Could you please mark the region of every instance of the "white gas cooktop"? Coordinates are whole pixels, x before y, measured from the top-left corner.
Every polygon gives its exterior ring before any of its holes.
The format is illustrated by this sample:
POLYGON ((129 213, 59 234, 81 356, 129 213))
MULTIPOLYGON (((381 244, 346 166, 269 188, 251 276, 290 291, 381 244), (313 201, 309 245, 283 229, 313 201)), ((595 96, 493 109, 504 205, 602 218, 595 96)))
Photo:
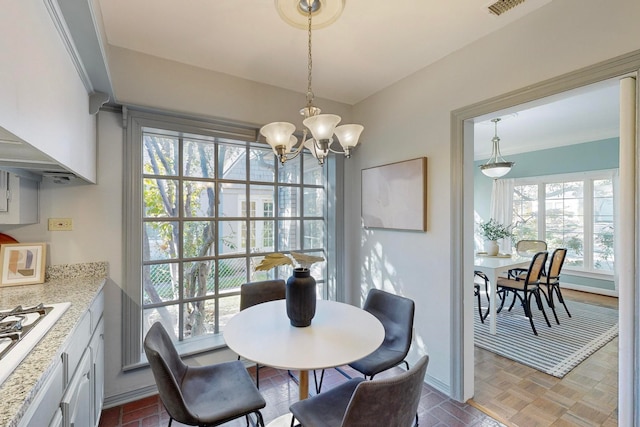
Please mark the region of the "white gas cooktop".
POLYGON ((51 304, 41 304, 37 306, 19 307, 0 311, 0 385, 2 384, 63 314, 71 306, 70 302, 51 304))

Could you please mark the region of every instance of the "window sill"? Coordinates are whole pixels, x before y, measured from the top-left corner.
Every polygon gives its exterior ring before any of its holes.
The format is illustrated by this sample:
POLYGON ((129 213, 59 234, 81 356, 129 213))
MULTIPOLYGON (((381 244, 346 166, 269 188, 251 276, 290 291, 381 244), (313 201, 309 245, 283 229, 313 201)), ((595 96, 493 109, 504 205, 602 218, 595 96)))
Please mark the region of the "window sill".
MULTIPOLYGON (((174 344, 181 357, 185 358, 228 348, 225 341, 222 333, 219 334, 207 335, 200 337, 177 343, 174 344)), ((148 361, 144 352, 140 353, 140 360, 136 363, 123 366, 121 371, 126 372, 148 367, 148 361)))

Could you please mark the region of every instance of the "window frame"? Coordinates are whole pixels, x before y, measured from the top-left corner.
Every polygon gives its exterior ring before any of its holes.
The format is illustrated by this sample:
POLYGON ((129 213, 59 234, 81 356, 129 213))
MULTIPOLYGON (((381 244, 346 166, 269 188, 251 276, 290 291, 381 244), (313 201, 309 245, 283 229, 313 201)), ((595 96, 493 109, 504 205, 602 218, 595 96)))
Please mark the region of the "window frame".
MULTIPOLYGON (((593 208, 594 194, 593 182, 597 180, 611 179, 613 188, 613 209, 614 225, 617 221, 616 202, 618 196, 617 183, 618 169, 606 169, 573 173, 546 175, 530 177, 514 178, 514 191, 516 186, 529 185, 537 185, 538 208, 537 229, 538 239, 546 241, 546 184, 573 181, 583 181, 583 220, 584 224, 582 236, 583 250, 583 268, 574 267, 565 264, 564 270, 578 276, 613 279, 616 267, 614 262, 614 270, 610 272, 603 270, 594 269, 593 263, 593 246, 594 228, 593 224, 594 216, 593 208)), ((516 201, 512 201, 512 210, 516 201)), ((615 240, 615 226, 614 228, 614 242, 615 240)))
MULTIPOLYGON (((147 364, 142 349, 143 311, 141 270, 142 272, 142 226, 143 222, 142 191, 142 151, 140 147, 144 128, 157 128, 180 134, 192 134, 243 141, 254 144, 257 140, 258 128, 250 125, 180 116, 180 115, 128 107, 123 107, 123 124, 125 128, 125 147, 123 151, 124 179, 123 245, 125 276, 122 295, 122 368, 126 371, 147 364)), ((335 255, 337 247, 344 247, 343 234, 336 231, 341 227, 334 219, 343 213, 342 190, 335 183, 343 181, 342 159, 332 155, 325 163, 325 180, 321 187, 325 189, 325 207, 324 218, 325 224, 325 234, 326 272, 322 298, 337 299, 344 295, 343 280, 337 280, 344 270, 342 258, 335 255)), ((181 354, 199 353, 226 346, 221 333, 213 335, 205 335, 206 340, 195 337, 175 344, 181 354)), ((300 250, 305 252, 302 245, 304 221, 308 219, 301 210, 296 218, 300 220, 300 250)), ((304 184, 304 169, 300 168, 300 181, 296 185, 302 199, 304 184)), ((278 183, 277 176, 273 183, 277 189, 278 183)), ((277 232, 272 237, 275 246, 277 232)), ((273 211, 277 210, 274 200, 273 211)), ((260 219, 251 217, 250 221, 260 219)), ((251 180, 247 174, 247 183, 251 180)), ((247 184, 247 195, 250 191, 247 184)))

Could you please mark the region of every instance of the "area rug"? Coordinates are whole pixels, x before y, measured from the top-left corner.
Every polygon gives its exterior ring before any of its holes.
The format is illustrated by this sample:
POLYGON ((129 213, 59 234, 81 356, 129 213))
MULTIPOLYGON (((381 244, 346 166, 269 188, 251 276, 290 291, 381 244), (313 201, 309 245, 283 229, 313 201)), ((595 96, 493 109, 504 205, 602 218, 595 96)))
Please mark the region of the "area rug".
POLYGON ((561 379, 577 365, 618 335, 618 311, 615 309, 565 300, 572 316, 568 317, 563 306, 556 307, 560 323, 556 324, 550 309, 545 306, 552 328, 548 327, 541 313, 534 304, 533 309, 534 323, 538 332, 538 337, 533 334, 529 321, 524 315, 523 308, 517 304, 509 313, 506 306, 497 317, 497 335, 489 334, 489 322, 487 318, 484 324, 480 322, 476 306, 474 311, 475 345, 482 348, 561 379))

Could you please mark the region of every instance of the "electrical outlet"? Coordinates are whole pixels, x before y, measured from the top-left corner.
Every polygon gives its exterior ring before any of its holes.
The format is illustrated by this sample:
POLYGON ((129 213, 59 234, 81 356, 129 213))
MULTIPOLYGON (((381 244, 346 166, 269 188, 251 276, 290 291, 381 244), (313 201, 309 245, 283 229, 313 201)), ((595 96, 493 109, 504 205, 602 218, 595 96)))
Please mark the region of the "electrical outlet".
POLYGON ((72 218, 48 218, 48 231, 72 231, 72 218))

